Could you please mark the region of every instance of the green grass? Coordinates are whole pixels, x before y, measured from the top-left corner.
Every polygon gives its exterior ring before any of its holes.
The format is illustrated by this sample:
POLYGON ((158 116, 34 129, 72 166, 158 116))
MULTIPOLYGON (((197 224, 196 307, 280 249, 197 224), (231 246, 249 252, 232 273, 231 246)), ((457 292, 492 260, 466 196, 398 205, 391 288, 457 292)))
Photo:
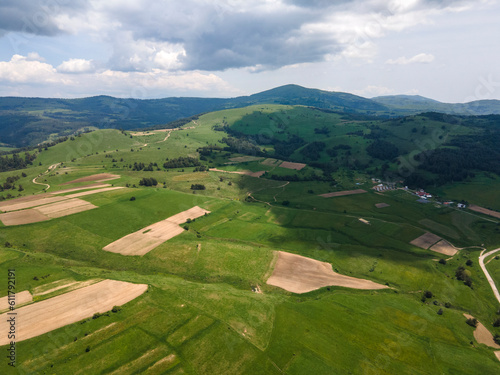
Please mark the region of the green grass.
MULTIPOLYGON (((463 312, 473 314, 493 333, 498 305, 478 263, 479 245, 496 249, 500 242, 499 225, 475 214, 442 206, 416 203, 416 198, 401 189, 376 195, 368 176, 342 168, 335 173, 335 182, 287 182, 218 172, 193 172, 193 168, 163 170, 164 160, 180 156, 198 156, 196 148, 217 143, 224 135, 211 127, 224 121, 249 132, 282 125, 308 139, 314 136, 314 127, 326 126, 332 129, 328 145, 350 143, 355 151, 366 141, 346 133, 371 126, 370 122, 345 121, 340 115, 284 106, 263 105, 203 115, 186 129, 173 131, 168 141, 160 142, 166 134, 130 137, 115 130, 93 132, 44 150, 20 180, 27 196, 44 189, 29 182, 57 161, 65 164, 38 180, 51 185, 50 191, 69 187, 60 184, 95 173, 116 173, 122 177, 106 183, 129 188, 82 197, 99 208, 40 223, 10 227, 0 226, 0 245, 10 242, 11 248, 0 247, 0 275, 15 267, 17 291, 30 290, 63 279, 82 281, 98 277, 149 284, 148 292, 123 306, 122 311, 79 322, 17 344, 19 369, 29 373, 104 373, 273 374, 334 373, 443 374, 494 373, 499 366, 491 350, 474 342, 473 329, 464 323, 463 312), (390 285, 391 289, 375 292, 328 286, 300 296, 266 284, 277 249, 331 263, 335 272, 390 285), (143 256, 128 257, 101 250, 114 240, 197 205, 212 212, 189 223, 187 230, 143 256), (442 255, 412 246, 409 242, 429 230, 464 249, 444 264, 436 262, 442 255), (369 193, 325 199, 319 194, 362 187, 369 193), (464 266, 471 272, 473 289, 454 277, 457 267, 464 266), (150 172, 130 170, 134 162, 157 163, 160 169, 150 172), (154 177, 161 183, 156 187, 138 187, 142 177, 154 177), (421 302, 423 290, 431 290, 435 297, 421 302), (205 184, 206 190, 193 192, 190 188, 195 183, 205 184), (390 206, 379 210, 374 204, 385 202, 390 206), (259 201, 244 201, 249 193, 259 201), (258 285, 262 293, 251 291, 258 285)), ((258 161, 224 165, 230 158, 242 155, 216 152, 206 164, 229 170, 268 170, 280 175, 307 174, 317 171, 309 166, 300 172, 261 165, 258 161)), ((478 177, 477 182, 486 193, 477 195, 477 202, 494 202, 495 180, 478 177)), ((459 185, 443 189, 452 194, 473 194, 473 187, 459 185)), ((487 265, 494 279, 500 280, 500 261, 494 260, 487 265)), ((21 170, 0 173, 0 183, 8 176, 21 175, 21 170)), ((402 128, 394 126, 392 133, 405 138, 402 128)), ((0 373, 10 373, 5 361, 0 362, 0 373)), ((0 297, 7 294, 6 283, 0 283, 0 297)))

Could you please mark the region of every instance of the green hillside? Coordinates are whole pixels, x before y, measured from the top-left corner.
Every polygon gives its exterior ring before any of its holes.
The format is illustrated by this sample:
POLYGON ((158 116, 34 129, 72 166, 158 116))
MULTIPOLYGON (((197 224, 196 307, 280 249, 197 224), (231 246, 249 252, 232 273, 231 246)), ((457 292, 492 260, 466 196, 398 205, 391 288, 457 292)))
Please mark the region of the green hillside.
MULTIPOLYGON (((16 343, 16 371, 1 360, 0 373, 115 374, 151 373, 156 374, 432 374, 494 374, 499 368, 493 349, 477 341, 463 313, 475 316, 492 334, 500 334, 497 324, 499 305, 477 260, 483 248, 492 251, 500 246, 499 219, 434 201, 424 205, 399 182, 396 189, 375 192, 373 178, 382 178, 398 171, 398 159, 422 153, 423 144, 441 158, 459 148, 467 155, 477 149, 463 146, 472 139, 489 147, 484 138, 497 139, 497 120, 495 116, 474 119, 433 113, 383 120, 362 114, 348 114, 303 106, 259 104, 207 113, 173 131, 120 131, 115 129, 95 130, 34 151, 35 158, 23 168, 0 172, 0 187, 9 180, 13 186, 0 192, 4 204, 17 196, 30 196, 83 186, 91 182, 71 183, 75 179, 101 173, 117 174, 119 178, 104 182, 122 188, 79 197, 97 208, 40 222, 8 226, 0 223, 0 273, 16 270, 16 292, 31 291, 36 302, 64 294, 65 289, 53 289, 54 283, 109 279, 149 285, 147 292, 121 307, 16 343), (389 288, 377 290, 362 290, 328 285, 300 295, 266 283, 277 263, 277 250, 329 263, 335 273, 372 281, 389 288), (102 250, 107 244, 197 205, 211 213, 181 224, 184 231, 142 256, 127 256, 102 250), (452 257, 410 244, 428 231, 461 249, 452 257), (319 194, 363 188, 364 193, 326 198, 319 194), (290 169, 284 161, 308 164, 300 170, 290 169), (254 172, 266 172, 259 177, 250 175, 254 172), (157 182, 145 187, 144 180, 157 182)), ((428 187, 433 194, 498 209, 497 188, 499 177, 490 164, 479 168, 469 164, 469 171, 476 174, 461 181, 428 187)), ((497 281, 500 261, 493 256, 487 267, 497 281)), ((422 168, 412 174, 432 178, 434 173, 422 159, 422 168)), ((7 282, 0 283, 0 297, 7 296, 7 282)), ((481 161, 492 160, 497 156, 491 150, 481 161)))

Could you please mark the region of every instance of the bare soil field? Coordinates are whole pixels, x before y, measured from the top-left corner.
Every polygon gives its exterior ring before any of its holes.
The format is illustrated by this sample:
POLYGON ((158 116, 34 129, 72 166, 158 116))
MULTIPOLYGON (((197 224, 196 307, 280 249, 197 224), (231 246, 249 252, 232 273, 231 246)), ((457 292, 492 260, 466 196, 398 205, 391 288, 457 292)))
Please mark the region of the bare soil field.
POLYGON ((500 362, 500 351, 496 351, 495 354, 495 355, 500 362))
POLYGON ((500 212, 495 211, 484 208, 473 204, 471 204, 468 208, 476 212, 477 212, 494 217, 500 219, 500 212))
POLYGON ((91 285, 98 282, 103 280, 93 279, 85 281, 76 281, 72 279, 64 279, 62 280, 58 280, 54 282, 37 287, 33 289, 33 294, 36 296, 41 296, 49 294, 58 291, 64 290, 64 292, 69 292, 70 290, 74 290, 83 287, 91 285))
MULTIPOLYGON (((26 200, 22 201, 16 201, 16 199, 9 201, 10 204, 2 206, 1 210, 5 212, 16 211, 43 205, 60 201, 67 199, 64 197, 54 196, 48 195, 50 196, 44 196, 37 199, 26 200)), ((18 198, 21 199, 23 198, 18 198)))
POLYGON ((228 159, 231 161, 239 163, 255 161, 262 160, 263 158, 264 157, 246 156, 243 156, 239 157, 235 157, 228 159))
MULTIPOLYGON (((23 291, 15 294, 15 305, 18 306, 28 303, 33 301, 33 297, 29 291, 23 291)), ((7 296, 0 298, 0 311, 8 310, 10 306, 8 302, 8 296, 7 296)))
POLYGON ((215 168, 209 168, 209 171, 220 172, 228 173, 233 174, 248 175, 252 175, 253 173, 253 172, 245 170, 246 171, 228 171, 215 168))
POLYGON ((35 209, 28 209, 26 210, 11 212, 0 214, 0 220, 3 224, 7 226, 27 224, 50 220, 49 217, 42 214, 35 209))
MULTIPOLYGON (((478 343, 486 345, 492 348, 499 349, 500 349, 500 345, 496 344, 491 333, 482 323, 478 322, 477 321, 477 326, 474 332, 474 337, 475 339, 478 343)), ((468 319, 473 319, 474 317, 468 314, 462 314, 468 319)))
POLYGON ((266 171, 256 171, 258 172, 251 173, 250 176, 252 177, 256 177, 258 178, 265 174, 266 171))
POLYGON ((80 212, 86 211, 98 207, 88 202, 77 198, 72 199, 68 199, 64 201, 35 208, 36 211, 51 218, 57 218, 80 212))
POLYGON ((2 207, 9 206, 13 204, 21 203, 25 202, 34 201, 44 198, 50 197, 52 195, 45 193, 41 194, 39 194, 35 195, 22 197, 11 199, 1 202, 0 203, 0 209, 1 211, 2 207))
POLYGON ((413 245, 424 249, 428 249, 439 241, 443 239, 442 238, 434 234, 427 232, 409 243, 413 245))
POLYGON ((371 281, 343 275, 334 272, 331 264, 298 255, 285 252, 279 251, 277 261, 271 277, 267 280, 267 284, 279 287, 288 291, 295 293, 305 293, 327 286, 339 286, 357 289, 385 289, 389 287, 371 281))
POLYGON ((58 194, 62 194, 75 191, 85 190, 95 188, 102 188, 112 186, 109 184, 94 183, 92 184, 86 185, 78 187, 65 189, 57 191, 52 192, 48 193, 54 195, 58 194))
POLYGON ((170 217, 162 221, 153 224, 140 230, 125 236, 105 246, 103 250, 124 255, 144 255, 166 241, 182 233, 184 230, 179 224, 185 223, 189 219, 195 219, 210 212, 197 206, 170 217))
POLYGON ((382 208, 389 207, 390 205, 386 203, 377 203, 379 204, 375 204, 376 208, 382 208))
POLYGON ((188 218, 192 220, 205 215, 205 213, 209 213, 211 212, 203 209, 198 206, 195 206, 185 211, 181 212, 166 219, 168 221, 177 224, 182 224, 186 222, 188 218))
POLYGON ((70 195, 64 196, 69 199, 72 198, 76 198, 78 197, 90 195, 103 192, 116 190, 119 189, 123 189, 126 187, 105 187, 107 188, 102 188, 93 190, 76 193, 70 195))
POLYGON ((457 249, 447 241, 443 239, 432 246, 428 249, 445 255, 451 256, 454 256, 458 251, 458 249, 457 249))
POLYGON ((107 173, 99 173, 101 174, 96 174, 80 178, 61 184, 62 185, 66 185, 78 183, 83 182, 98 181, 98 182, 116 179, 120 178, 121 176, 119 175, 107 173))
MULTIPOLYGON (((96 313, 103 313, 110 310, 116 305, 122 305, 138 297, 148 289, 146 284, 134 284, 126 282, 111 280, 105 280, 98 283, 61 295, 17 309, 16 336, 16 341, 20 342, 43 334, 72 323, 91 317, 96 313)), ((9 332, 9 325, 6 314, 1 314, 0 319, 0 332, 9 332)), ((10 340, 3 334, 0 338, 0 345, 6 345, 10 340)))
POLYGON ((289 169, 300 170, 307 166, 307 164, 283 161, 279 166, 280 167, 289 169))
POLYGON ((335 197, 351 195, 358 194, 367 193, 367 191, 362 189, 355 189, 357 190, 353 190, 334 192, 318 195, 327 198, 331 197, 335 197))

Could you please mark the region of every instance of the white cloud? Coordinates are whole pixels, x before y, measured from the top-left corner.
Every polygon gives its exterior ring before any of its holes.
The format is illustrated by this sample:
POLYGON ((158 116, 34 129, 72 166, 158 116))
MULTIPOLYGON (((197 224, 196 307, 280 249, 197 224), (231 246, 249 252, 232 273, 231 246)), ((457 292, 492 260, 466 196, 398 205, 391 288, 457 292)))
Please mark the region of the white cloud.
POLYGON ((38 60, 42 59, 36 54, 29 54, 30 57, 14 54, 9 62, 0 62, 0 81, 20 83, 54 83, 63 81, 57 76, 56 70, 51 65, 38 60))
MULTIPOLYGON (((27 96, 37 95, 36 87, 40 86, 43 90, 41 96, 52 96, 50 92, 58 92, 57 96, 61 96, 60 92, 66 92, 65 96, 77 96, 81 93, 105 94, 123 97, 136 97, 140 98, 174 96, 196 92, 200 94, 207 93, 207 97, 223 93, 236 92, 231 86, 216 74, 197 71, 182 71, 172 72, 154 67, 147 72, 129 71, 116 71, 108 69, 103 71, 96 71, 93 61, 81 59, 71 59, 64 62, 56 68, 47 63, 43 62, 43 58, 35 53, 31 53, 29 57, 15 54, 9 62, 0 62, 0 95, 9 95, 14 92, 18 95, 27 96)), ((160 52, 156 55, 162 64, 171 64, 173 60, 168 55, 160 52)))
POLYGON ((386 64, 395 65, 404 65, 418 63, 429 63, 433 62, 435 58, 434 55, 425 53, 421 53, 409 58, 403 56, 396 59, 390 59, 386 61, 386 64))
POLYGON ((56 68, 59 73, 87 73, 91 72, 95 70, 95 66, 93 60, 77 59, 72 59, 65 61, 56 68))

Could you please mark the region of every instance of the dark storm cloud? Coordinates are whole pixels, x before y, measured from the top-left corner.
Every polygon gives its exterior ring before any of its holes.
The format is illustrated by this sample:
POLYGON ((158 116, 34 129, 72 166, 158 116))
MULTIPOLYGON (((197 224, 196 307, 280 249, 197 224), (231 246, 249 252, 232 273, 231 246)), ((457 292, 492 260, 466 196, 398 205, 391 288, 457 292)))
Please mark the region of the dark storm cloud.
POLYGON ((73 1, 65 0, 42 0, 38 1, 28 0, 2 0, 0 3, 0 35, 9 32, 19 32, 38 35, 53 36, 62 33, 54 21, 54 17, 62 13, 73 14, 85 8, 87 4, 87 0, 77 0, 73 1))

